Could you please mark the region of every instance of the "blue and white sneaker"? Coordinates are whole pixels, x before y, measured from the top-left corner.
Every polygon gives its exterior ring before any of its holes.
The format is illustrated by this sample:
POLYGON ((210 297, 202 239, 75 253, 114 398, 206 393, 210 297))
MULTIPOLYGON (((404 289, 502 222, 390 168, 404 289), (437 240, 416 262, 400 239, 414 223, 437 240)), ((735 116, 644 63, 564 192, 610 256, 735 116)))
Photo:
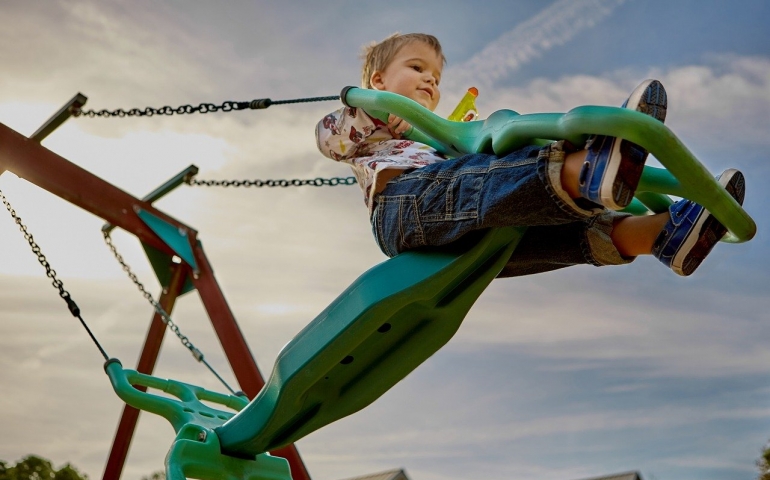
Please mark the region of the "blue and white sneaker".
MULTIPOLYGON (((596 135, 590 138, 586 143, 587 155, 579 180, 579 189, 582 197, 613 210, 620 210, 628 206, 634 196, 648 153, 645 149, 629 141, 620 138, 596 135)), ((637 110, 664 122, 667 109, 667 94, 661 83, 657 80, 649 79, 641 83, 621 107, 637 110)))
MULTIPOLYGON (((721 223, 702 206, 690 200, 683 199, 670 206, 669 211, 671 217, 657 238, 653 246, 652 254, 676 273, 682 276, 689 276, 694 272, 709 253, 725 234, 727 230, 721 223)), ((743 174, 735 169, 728 169, 718 177, 718 181, 739 204, 743 204, 745 193, 745 180, 743 174)))

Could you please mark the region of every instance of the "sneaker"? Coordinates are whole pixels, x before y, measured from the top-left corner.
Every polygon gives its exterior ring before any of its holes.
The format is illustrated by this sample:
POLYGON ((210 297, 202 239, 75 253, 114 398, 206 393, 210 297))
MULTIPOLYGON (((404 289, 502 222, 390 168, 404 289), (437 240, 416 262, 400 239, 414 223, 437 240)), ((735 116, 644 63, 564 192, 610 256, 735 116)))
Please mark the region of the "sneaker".
MULTIPOLYGON (((682 276, 689 276, 694 272, 709 253, 725 234, 727 230, 721 223, 702 206, 690 200, 684 199, 677 202, 669 207, 671 217, 657 238, 653 246, 652 254, 676 273, 682 276)), ((734 169, 728 169, 718 177, 718 181, 737 202, 742 205, 745 194, 745 182, 743 174, 739 171, 734 169)))
MULTIPOLYGON (((588 200, 614 210, 620 210, 628 206, 634 196, 648 153, 645 149, 631 142, 620 138, 596 135, 590 138, 586 144, 587 153, 585 162, 579 178, 579 187, 581 195, 588 200)), ((641 83, 632 93, 622 107, 632 109, 647 114, 664 123, 667 109, 667 95, 660 81, 650 79, 641 83)))

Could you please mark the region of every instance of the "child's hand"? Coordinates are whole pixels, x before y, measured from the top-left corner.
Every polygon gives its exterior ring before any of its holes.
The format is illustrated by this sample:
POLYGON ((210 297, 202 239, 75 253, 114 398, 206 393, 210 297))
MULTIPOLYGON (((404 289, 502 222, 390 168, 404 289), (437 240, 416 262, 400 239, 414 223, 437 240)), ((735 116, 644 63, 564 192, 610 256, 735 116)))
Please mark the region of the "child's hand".
POLYGON ((388 130, 390 131, 394 138, 400 139, 402 134, 411 128, 410 124, 399 117, 389 113, 388 120, 388 130))

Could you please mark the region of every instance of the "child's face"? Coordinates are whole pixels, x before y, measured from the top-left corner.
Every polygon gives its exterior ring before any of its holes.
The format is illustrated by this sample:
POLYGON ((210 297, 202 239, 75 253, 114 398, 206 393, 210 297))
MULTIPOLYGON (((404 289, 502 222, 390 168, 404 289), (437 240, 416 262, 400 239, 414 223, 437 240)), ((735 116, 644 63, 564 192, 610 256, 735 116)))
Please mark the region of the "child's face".
POLYGON ((431 46, 420 41, 413 41, 401 47, 388 66, 382 71, 375 71, 371 77, 371 84, 374 89, 396 93, 411 99, 433 112, 440 100, 439 84, 443 67, 442 59, 431 46))

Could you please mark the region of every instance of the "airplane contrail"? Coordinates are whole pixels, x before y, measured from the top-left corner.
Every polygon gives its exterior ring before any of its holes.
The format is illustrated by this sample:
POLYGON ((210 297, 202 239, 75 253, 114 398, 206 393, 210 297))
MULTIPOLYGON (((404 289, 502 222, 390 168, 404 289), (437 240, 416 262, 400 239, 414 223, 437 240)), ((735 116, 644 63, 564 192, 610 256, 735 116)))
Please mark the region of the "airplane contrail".
POLYGON ((541 56, 550 49, 564 44, 580 32, 593 27, 612 13, 614 9, 623 4, 626 0, 559 0, 498 38, 461 65, 449 66, 452 85, 475 85, 481 87, 489 87, 523 65, 541 56))

